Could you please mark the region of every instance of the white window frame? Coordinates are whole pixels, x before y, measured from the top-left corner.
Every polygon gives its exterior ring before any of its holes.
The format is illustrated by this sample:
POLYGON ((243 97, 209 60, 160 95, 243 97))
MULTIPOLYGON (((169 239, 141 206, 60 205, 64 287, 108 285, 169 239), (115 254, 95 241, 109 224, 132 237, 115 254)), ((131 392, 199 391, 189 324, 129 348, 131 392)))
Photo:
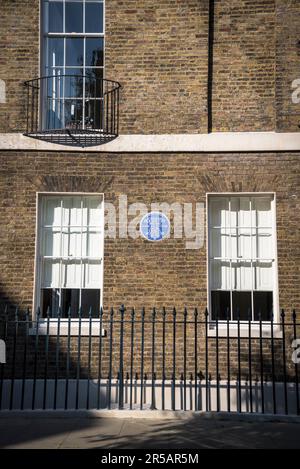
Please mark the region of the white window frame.
MULTIPOLYGON (((104 193, 69 192, 45 192, 36 192, 36 217, 35 240, 34 278, 33 307, 33 313, 32 315, 33 321, 36 321, 36 315, 38 307, 39 307, 41 291, 41 278, 39 254, 41 235, 41 228, 40 219, 42 199, 46 197, 101 197, 102 199, 102 208, 101 212, 103 231, 101 246, 102 261, 100 265, 101 273, 100 272, 101 284, 99 287, 100 291, 100 302, 99 309, 103 307, 104 264, 104 193)), ((68 318, 60 318, 60 335, 68 335, 68 318)), ((89 318, 81 318, 81 335, 89 335, 89 318)), ((79 318, 71 318, 71 335, 78 335, 79 327, 79 318)), ((39 318, 39 334, 46 334, 48 318, 39 318)), ((49 321, 50 326, 49 333, 55 335, 57 331, 58 318, 50 318, 49 321)), ((99 319, 92 319, 92 335, 99 335, 99 319)), ((36 333, 35 326, 31 331, 32 335, 36 333)))
MULTIPOLYGON (((218 198, 227 197, 268 197, 272 198, 271 204, 272 218, 272 227, 274 239, 274 272, 273 303, 274 331, 275 337, 281 337, 280 329, 277 325, 280 321, 279 302, 278 279, 278 260, 277 239, 276 192, 211 192, 206 194, 206 233, 207 245, 206 249, 207 267, 207 301, 210 325, 209 330, 209 335, 215 336, 216 332, 215 321, 212 320, 211 312, 211 295, 210 262, 210 239, 209 204, 209 200, 214 197, 218 198)), ((249 331, 249 322, 240 320, 240 326, 241 336, 247 336, 249 331)), ((227 321, 222 320, 218 320, 219 332, 221 336, 227 335, 227 321)), ((260 325, 259 321, 251 321, 251 331, 254 337, 259 334, 260 325)), ((270 336, 271 332, 271 321, 262 321, 263 331, 265 336, 270 336)), ((235 336, 237 335, 237 320, 233 321, 229 320, 230 335, 235 336)))
MULTIPOLYGON (((83 71, 83 75, 85 76, 85 69, 102 69, 102 78, 105 79, 105 51, 106 45, 105 41, 106 13, 106 0, 95 0, 95 3, 103 3, 103 33, 87 33, 84 31, 80 33, 52 32, 50 33, 45 31, 45 22, 47 21, 45 4, 46 0, 41 0, 41 13, 40 24, 41 28, 40 51, 40 76, 42 77, 50 73, 45 73, 47 68, 49 69, 48 60, 48 38, 55 38, 55 37, 64 39, 64 46, 63 51, 64 57, 62 66, 57 66, 56 69, 63 69, 63 74, 68 75, 68 69, 79 69, 83 71), (86 38, 103 38, 103 65, 95 67, 86 67, 86 38), (83 38, 83 66, 66 66, 66 38, 83 38)), ((84 77, 83 82, 83 96, 79 98, 68 98, 73 101, 77 100, 82 102, 82 114, 83 130, 85 127, 85 105, 86 99, 85 92, 86 84, 84 77)), ((68 99, 63 94, 61 99, 63 104, 62 108, 63 116, 63 121, 65 124, 65 103, 68 99)), ((85 31, 85 4, 89 0, 82 0, 83 10, 83 28, 85 31)), ((65 18, 65 5, 68 0, 61 0, 63 4, 64 16, 65 18)), ((95 100, 103 102, 103 97, 95 98, 95 100)), ((65 28, 65 22, 63 22, 63 28, 65 28)), ((54 1, 56 0, 47 0, 48 2, 54 1)), ((42 106, 42 99, 40 104, 42 106)))

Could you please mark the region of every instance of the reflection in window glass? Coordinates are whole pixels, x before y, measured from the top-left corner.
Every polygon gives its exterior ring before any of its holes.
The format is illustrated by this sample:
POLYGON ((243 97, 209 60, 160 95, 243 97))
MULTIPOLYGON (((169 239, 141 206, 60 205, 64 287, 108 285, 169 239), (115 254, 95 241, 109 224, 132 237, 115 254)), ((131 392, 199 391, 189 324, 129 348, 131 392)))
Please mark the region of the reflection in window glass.
POLYGON ((61 38, 49 38, 48 43, 48 51, 49 63, 49 67, 61 66, 63 65, 64 57, 63 51, 64 47, 64 40, 61 38))
POLYGON ((82 69, 67 69, 67 75, 65 76, 64 83, 64 93, 66 98, 70 97, 74 97, 81 98, 82 96, 83 90, 83 86, 82 69))
POLYGON ((46 128, 51 129, 58 129, 62 127, 63 123, 63 101, 60 99, 52 99, 48 100, 49 105, 48 105, 46 117, 46 128))
POLYGON ((61 2, 49 2, 49 7, 48 5, 49 10, 48 21, 48 31, 51 32, 63 32, 63 3, 61 2))
POLYGON ((66 99, 65 104, 65 127, 71 129, 81 128, 82 124, 83 115, 82 114, 82 100, 74 100, 70 99, 70 100, 66 99))
POLYGON ((65 5, 65 32, 68 33, 82 33, 83 31, 83 6, 81 2, 66 2, 65 5))
POLYGON ((66 41, 66 66, 83 66, 83 39, 81 38, 67 38, 66 41))
POLYGON ((102 98, 103 96, 104 90, 103 83, 101 80, 103 77, 103 69, 86 69, 85 77, 86 75, 85 84, 85 96, 88 98, 102 98))
POLYGON ((90 129, 96 128, 101 129, 103 126, 104 111, 103 106, 103 101, 98 99, 88 99, 90 100, 86 100, 85 108, 86 122, 85 121, 86 128, 92 128, 90 129))
POLYGON ((102 38, 87 38, 86 41, 86 66, 103 66, 103 53, 104 43, 102 38))
POLYGON ((103 33, 103 5, 102 3, 98 3, 86 2, 85 5, 85 32, 88 33, 103 33))

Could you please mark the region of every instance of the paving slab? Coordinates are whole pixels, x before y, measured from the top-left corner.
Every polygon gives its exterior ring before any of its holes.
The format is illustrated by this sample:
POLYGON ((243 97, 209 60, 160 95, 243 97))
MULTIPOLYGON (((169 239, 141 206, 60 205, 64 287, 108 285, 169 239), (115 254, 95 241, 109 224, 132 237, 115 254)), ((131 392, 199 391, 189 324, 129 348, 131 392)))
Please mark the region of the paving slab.
POLYGON ((40 418, 27 418, 18 417, 14 418, 0 418, 0 448, 38 448, 53 449, 66 448, 139 449, 164 449, 247 448, 251 449, 260 448, 300 448, 300 424, 293 422, 284 422, 242 421, 211 419, 196 417, 182 420, 174 419, 167 419, 101 418, 40 418))

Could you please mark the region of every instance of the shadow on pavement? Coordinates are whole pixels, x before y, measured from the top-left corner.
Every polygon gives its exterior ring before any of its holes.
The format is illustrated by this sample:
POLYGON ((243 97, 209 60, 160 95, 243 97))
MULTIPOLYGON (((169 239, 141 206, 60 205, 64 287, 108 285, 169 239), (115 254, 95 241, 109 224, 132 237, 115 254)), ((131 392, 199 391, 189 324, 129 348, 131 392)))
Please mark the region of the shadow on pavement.
POLYGON ((296 423, 266 422, 250 422, 210 419, 196 416, 186 420, 177 420, 102 418, 70 418, 66 419, 48 418, 33 418, 0 419, 0 448, 64 448, 119 449, 195 449, 244 448, 300 448, 300 424, 296 423))

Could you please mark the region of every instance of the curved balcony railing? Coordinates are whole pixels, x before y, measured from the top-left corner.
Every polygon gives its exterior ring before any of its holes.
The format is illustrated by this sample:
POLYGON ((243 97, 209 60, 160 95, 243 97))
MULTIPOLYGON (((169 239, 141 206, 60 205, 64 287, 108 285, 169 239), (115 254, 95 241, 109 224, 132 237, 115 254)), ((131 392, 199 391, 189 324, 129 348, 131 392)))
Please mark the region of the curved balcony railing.
POLYGON ((92 76, 74 75, 52 75, 54 76, 43 77, 24 82, 27 89, 26 123, 26 131, 24 135, 50 142, 59 144, 84 147, 106 143, 116 138, 119 130, 119 97, 120 83, 92 76))

